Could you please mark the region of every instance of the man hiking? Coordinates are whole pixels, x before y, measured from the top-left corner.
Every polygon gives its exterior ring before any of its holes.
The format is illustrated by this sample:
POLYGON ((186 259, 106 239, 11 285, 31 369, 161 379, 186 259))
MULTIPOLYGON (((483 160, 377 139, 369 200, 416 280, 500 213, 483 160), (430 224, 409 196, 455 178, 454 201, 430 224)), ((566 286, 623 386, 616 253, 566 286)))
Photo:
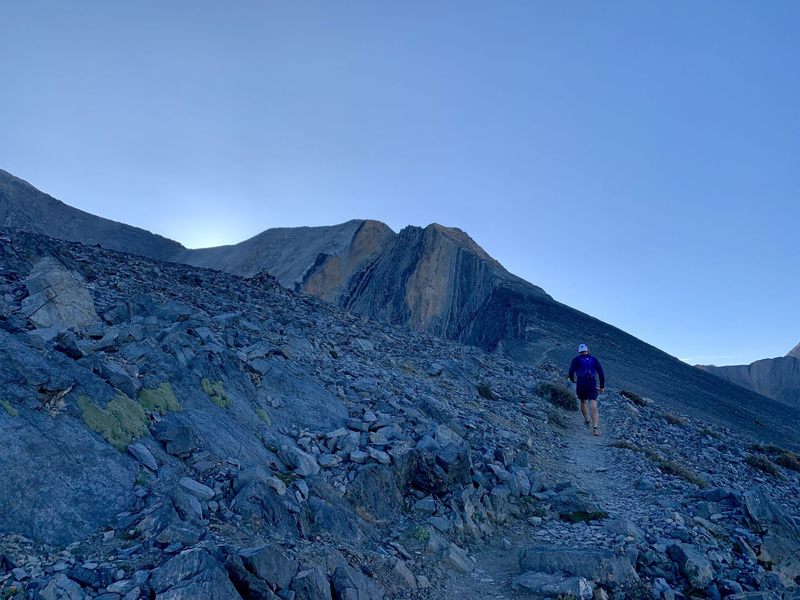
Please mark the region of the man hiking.
POLYGON ((590 354, 587 344, 581 343, 578 348, 579 355, 572 360, 568 375, 571 382, 575 383, 577 378, 576 392, 580 402, 580 408, 587 428, 591 425, 587 411, 586 400, 590 402, 591 418, 591 424, 593 428, 593 435, 600 436, 597 401, 598 393, 604 393, 605 383, 605 376, 599 360, 590 354), (597 384, 596 375, 599 376, 599 387, 597 384))

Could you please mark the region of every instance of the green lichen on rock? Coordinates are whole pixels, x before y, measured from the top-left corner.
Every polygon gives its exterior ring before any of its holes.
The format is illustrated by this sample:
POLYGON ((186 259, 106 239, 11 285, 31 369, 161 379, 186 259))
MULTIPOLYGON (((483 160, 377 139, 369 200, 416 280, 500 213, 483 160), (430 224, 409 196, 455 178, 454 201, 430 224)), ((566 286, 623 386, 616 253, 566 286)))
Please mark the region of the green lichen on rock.
POLYGON ((203 378, 201 383, 204 391, 209 397, 212 402, 221 408, 228 409, 231 404, 231 400, 224 389, 223 382, 221 381, 212 382, 206 378, 203 378))
POLYGON ((145 409, 159 413, 160 415, 164 415, 168 412, 177 412, 183 410, 176 397, 172 387, 168 382, 164 382, 154 389, 142 389, 139 393, 139 402, 145 409))
POLYGON ((268 414, 264 409, 260 408, 256 408, 255 411, 256 413, 262 421, 264 421, 267 425, 271 426, 272 422, 268 414))
POLYGON ((148 433, 146 414, 141 405, 119 392, 116 397, 107 403, 106 407, 101 409, 85 396, 80 396, 77 403, 81 410, 83 419, 90 429, 98 433, 108 442, 120 451, 126 450, 129 444, 148 433))
POLYGON ((11 417, 19 417, 19 412, 11 405, 9 401, 3 400, 0 404, 11 417))

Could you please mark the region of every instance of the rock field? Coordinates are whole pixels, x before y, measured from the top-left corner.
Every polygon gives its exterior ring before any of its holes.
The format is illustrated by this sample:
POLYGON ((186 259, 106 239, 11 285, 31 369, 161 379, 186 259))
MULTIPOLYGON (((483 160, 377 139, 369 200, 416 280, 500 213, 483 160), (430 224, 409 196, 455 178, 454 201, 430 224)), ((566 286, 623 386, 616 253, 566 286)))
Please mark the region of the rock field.
POLYGON ((600 400, 602 437, 592 437, 571 403, 562 364, 534 368, 462 345, 346 312, 311 296, 290 292, 264 272, 250 279, 14 231, 0 231, 0 597, 51 600, 225 599, 530 598, 734 598, 800 598, 800 462, 793 452, 759 444, 709 422, 672 413, 653 402, 611 386, 600 400))

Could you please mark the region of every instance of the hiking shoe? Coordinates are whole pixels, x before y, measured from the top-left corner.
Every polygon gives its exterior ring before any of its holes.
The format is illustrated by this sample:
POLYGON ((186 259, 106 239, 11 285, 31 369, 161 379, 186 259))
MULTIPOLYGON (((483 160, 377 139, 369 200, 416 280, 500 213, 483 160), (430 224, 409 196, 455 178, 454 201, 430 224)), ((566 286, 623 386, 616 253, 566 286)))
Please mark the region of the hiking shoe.
POLYGON ((587 420, 586 422, 585 420, 585 426, 587 429, 591 426, 591 422, 587 420))
POLYGON ((601 435, 600 431, 598 427, 594 427, 593 430, 593 435, 595 436, 599 436, 601 435))

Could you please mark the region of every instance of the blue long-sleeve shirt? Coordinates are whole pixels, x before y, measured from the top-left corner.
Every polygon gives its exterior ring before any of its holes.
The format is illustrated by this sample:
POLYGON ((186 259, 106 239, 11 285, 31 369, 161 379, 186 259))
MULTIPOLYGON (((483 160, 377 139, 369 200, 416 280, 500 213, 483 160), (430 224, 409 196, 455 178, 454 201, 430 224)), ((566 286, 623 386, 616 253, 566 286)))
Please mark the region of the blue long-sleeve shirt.
POLYGON ((594 381, 596 375, 599 376, 600 385, 601 389, 605 387, 605 375, 599 360, 595 356, 588 355, 578 355, 572 360, 569 371, 569 378, 574 383, 576 374, 579 382, 590 379, 594 381))

